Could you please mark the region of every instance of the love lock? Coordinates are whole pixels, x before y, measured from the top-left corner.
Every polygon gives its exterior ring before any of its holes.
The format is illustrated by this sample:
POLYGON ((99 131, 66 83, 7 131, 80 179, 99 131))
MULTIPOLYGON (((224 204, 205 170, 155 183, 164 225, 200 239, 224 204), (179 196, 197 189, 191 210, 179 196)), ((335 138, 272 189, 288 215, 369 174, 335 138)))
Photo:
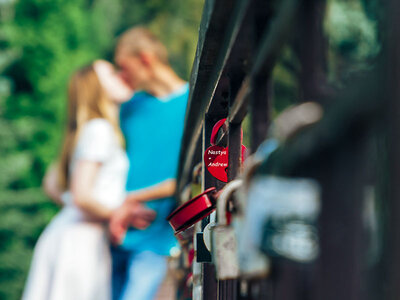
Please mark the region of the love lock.
POLYGON ((290 178, 266 176, 261 176, 254 179, 249 195, 249 216, 253 219, 253 227, 261 229, 260 235, 253 240, 269 257, 282 259, 297 263, 303 263, 307 264, 315 261, 319 254, 319 242, 317 225, 317 221, 320 211, 320 188, 318 183, 312 179, 300 178, 290 178), (254 219, 260 220, 258 224, 254 219))
POLYGON ((241 278, 258 278, 267 276, 270 271, 270 261, 266 255, 260 251, 260 247, 253 242, 253 237, 255 233, 255 229, 252 225, 252 221, 256 220, 249 218, 248 209, 249 202, 248 195, 254 175, 262 160, 258 155, 251 155, 246 161, 244 171, 243 185, 235 192, 236 200, 236 212, 235 217, 232 222, 232 228, 234 229, 237 240, 238 250, 237 248, 238 257, 239 271, 241 278))
POLYGON ((217 202, 217 211, 218 223, 211 228, 212 234, 212 250, 215 261, 218 280, 223 280, 237 278, 239 275, 239 265, 237 249, 237 242, 234 230, 229 224, 230 220, 230 214, 228 211, 228 202, 231 198, 233 193, 242 185, 242 180, 237 179, 230 182, 225 186, 220 195, 217 202))
MULTIPOLYGON (((218 132, 221 128, 225 124, 226 118, 218 121, 214 126, 212 130, 210 141, 211 146, 206 149, 204 155, 204 163, 209 173, 214 177, 223 182, 227 182, 228 180, 227 172, 228 166, 228 147, 224 147, 216 145, 216 140, 218 132)), ((246 147, 242 144, 241 154, 242 163, 245 158, 246 147)))
POLYGON ((318 232, 316 224, 320 209, 320 189, 318 183, 310 179, 300 178, 287 178, 272 176, 255 176, 251 181, 246 194, 247 199, 243 219, 235 218, 234 223, 238 236, 238 247, 239 263, 241 276, 248 277, 267 275, 270 269, 269 264, 277 259, 306 264, 314 262, 318 256, 319 252, 318 232))
POLYGON ((215 187, 212 187, 183 204, 174 210, 167 218, 167 219, 171 226, 174 230, 176 235, 185 230, 189 228, 196 223, 206 217, 210 214, 215 210, 216 200, 218 192, 217 192, 215 187))

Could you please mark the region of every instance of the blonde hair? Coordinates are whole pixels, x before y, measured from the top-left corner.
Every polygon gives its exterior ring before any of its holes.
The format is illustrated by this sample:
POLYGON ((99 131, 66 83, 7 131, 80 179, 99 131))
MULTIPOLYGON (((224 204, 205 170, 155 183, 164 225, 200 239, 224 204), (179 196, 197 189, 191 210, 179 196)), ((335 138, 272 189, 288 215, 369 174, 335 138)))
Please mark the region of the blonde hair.
POLYGON ((123 49, 131 55, 137 55, 142 52, 150 52, 156 55, 156 56, 163 64, 168 64, 168 53, 166 48, 160 40, 151 32, 147 29, 143 27, 138 26, 130 29, 124 32, 119 38, 116 49, 116 53, 120 52, 123 49))
POLYGON ((59 186, 65 191, 68 187, 70 178, 69 173, 70 161, 81 129, 84 124, 91 119, 100 118, 108 120, 112 125, 117 136, 123 145, 123 137, 119 126, 117 117, 113 108, 114 105, 102 87, 92 64, 91 64, 75 72, 70 78, 68 90, 68 112, 65 137, 61 154, 59 161, 59 186))

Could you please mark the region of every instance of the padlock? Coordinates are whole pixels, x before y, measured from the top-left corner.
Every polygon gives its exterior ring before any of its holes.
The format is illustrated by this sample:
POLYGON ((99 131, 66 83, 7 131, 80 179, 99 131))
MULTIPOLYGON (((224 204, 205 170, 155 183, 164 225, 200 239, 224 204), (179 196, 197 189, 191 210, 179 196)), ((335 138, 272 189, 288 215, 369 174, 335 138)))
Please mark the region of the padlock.
POLYGON ((260 251, 258 245, 252 243, 251 237, 253 234, 252 220, 248 217, 248 194, 255 171, 259 167, 261 160, 257 155, 253 155, 247 158, 243 174, 244 176, 242 186, 235 192, 236 208, 235 218, 232 221, 232 227, 235 233, 237 240, 237 251, 240 277, 249 279, 254 278, 266 277, 270 271, 270 261, 266 255, 260 251))
POLYGON ((212 234, 212 250, 217 272, 217 278, 220 280, 233 279, 239 277, 239 267, 236 236, 233 228, 229 225, 230 213, 228 210, 228 202, 231 198, 233 194, 242 184, 242 180, 237 179, 230 182, 225 186, 220 195, 217 202, 217 214, 218 222, 211 228, 212 234))
MULTIPOLYGON (((228 161, 229 151, 228 147, 224 147, 216 145, 217 135, 221 127, 225 126, 226 119, 220 119, 214 126, 211 133, 210 142, 211 146, 206 149, 204 153, 204 164, 209 173, 214 177, 223 182, 228 182, 228 177, 227 173, 228 167, 228 161)), ((243 144, 241 147, 241 162, 244 162, 246 155, 246 148, 243 144)), ((243 137, 243 131, 242 134, 241 140, 243 137)))
POLYGON ((317 222, 320 210, 320 189, 319 185, 315 180, 304 178, 290 178, 271 176, 257 176, 253 181, 251 189, 249 193, 249 215, 252 219, 253 228, 258 234, 253 238, 253 242, 270 257, 293 262, 307 264, 314 262, 319 254, 319 244, 317 222))
POLYGON ((175 232, 177 234, 189 228, 193 225, 207 216, 213 211, 215 210, 216 198, 218 193, 214 187, 208 189, 202 193, 198 195, 189 201, 183 204, 173 211, 167 218, 168 221, 175 232))
POLYGON ((301 178, 287 178, 272 176, 262 176, 258 175, 251 179, 246 196, 245 210, 242 218, 235 218, 234 227, 238 234, 238 248, 240 272, 242 277, 258 277, 268 275, 271 260, 278 258, 297 263, 312 263, 318 257, 319 249, 316 222, 318 218, 320 207, 319 196, 320 192, 318 184, 313 180, 301 178))

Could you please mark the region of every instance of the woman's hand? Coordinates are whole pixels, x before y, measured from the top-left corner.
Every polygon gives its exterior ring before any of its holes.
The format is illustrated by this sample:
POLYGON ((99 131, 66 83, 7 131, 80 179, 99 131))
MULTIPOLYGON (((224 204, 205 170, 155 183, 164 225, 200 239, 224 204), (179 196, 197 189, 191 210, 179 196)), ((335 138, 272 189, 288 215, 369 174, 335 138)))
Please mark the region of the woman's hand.
POLYGON ((132 226, 138 229, 146 229, 156 217, 156 212, 147 208, 143 205, 137 202, 131 203, 126 202, 113 212, 109 224, 110 236, 112 243, 117 244, 121 244, 128 228, 132 226))

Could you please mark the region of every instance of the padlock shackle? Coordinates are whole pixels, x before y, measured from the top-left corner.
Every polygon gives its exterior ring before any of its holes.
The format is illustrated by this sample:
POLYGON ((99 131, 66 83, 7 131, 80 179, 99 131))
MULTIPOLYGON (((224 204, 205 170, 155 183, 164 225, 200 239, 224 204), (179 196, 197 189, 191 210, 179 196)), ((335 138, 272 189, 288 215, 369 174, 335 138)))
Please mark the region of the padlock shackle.
POLYGON ((228 202, 232 195, 237 189, 241 187, 242 183, 242 179, 237 179, 230 181, 219 193, 219 195, 217 203, 217 221, 218 225, 224 225, 224 226, 228 225, 227 214, 227 208, 228 202))
POLYGON ((217 144, 216 143, 216 140, 218 132, 221 128, 223 125, 226 130, 226 125, 225 123, 227 119, 225 118, 224 118, 215 123, 214 127, 212 129, 210 140, 210 144, 213 145, 217 144))
MULTIPOLYGON (((227 129, 226 118, 224 118, 215 123, 215 124, 213 127, 211 132, 210 143, 212 146, 216 145, 216 141, 218 133, 222 126, 226 131, 227 129)), ((242 144, 243 136, 243 131, 241 128, 241 142, 242 144)))

